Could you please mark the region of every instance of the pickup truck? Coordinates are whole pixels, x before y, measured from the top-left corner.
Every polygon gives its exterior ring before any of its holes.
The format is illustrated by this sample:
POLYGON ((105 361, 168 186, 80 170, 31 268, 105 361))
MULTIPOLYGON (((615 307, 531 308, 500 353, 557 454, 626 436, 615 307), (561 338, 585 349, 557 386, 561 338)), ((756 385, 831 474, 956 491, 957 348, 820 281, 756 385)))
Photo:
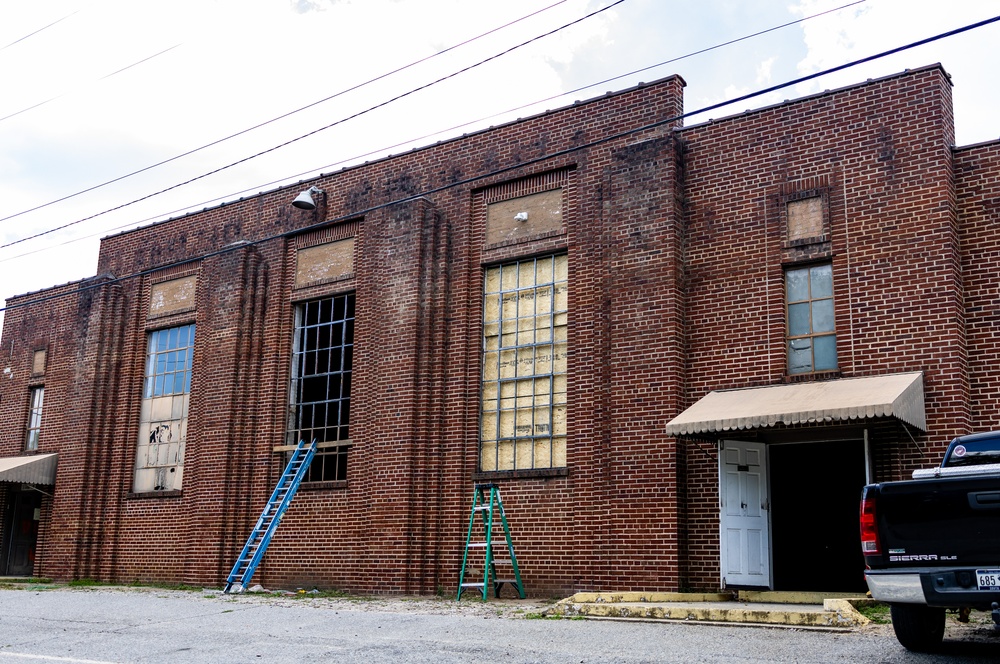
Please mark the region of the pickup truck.
POLYGON ((865 577, 873 599, 889 603, 893 628, 899 642, 907 649, 920 652, 936 650, 943 638, 946 609, 973 608, 992 612, 992 619, 1000 629, 1000 449, 1000 431, 958 437, 950 443, 940 467, 913 472, 913 479, 868 485, 863 490, 861 508, 861 542, 866 565, 865 577))

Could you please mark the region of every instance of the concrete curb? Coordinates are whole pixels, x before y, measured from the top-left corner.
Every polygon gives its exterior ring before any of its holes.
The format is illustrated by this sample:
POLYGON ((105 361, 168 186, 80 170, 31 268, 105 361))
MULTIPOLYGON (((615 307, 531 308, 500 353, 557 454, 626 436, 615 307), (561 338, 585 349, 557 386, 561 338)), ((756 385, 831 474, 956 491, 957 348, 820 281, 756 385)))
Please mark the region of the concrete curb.
POLYGON ((639 593, 633 592, 605 593, 579 593, 560 601, 545 612, 550 615, 572 617, 616 618, 689 621, 850 629, 868 624, 868 619, 858 612, 852 603, 853 599, 838 597, 819 600, 823 603, 798 603, 791 600, 802 599, 791 595, 783 602, 774 600, 783 599, 772 594, 767 601, 740 601, 727 594, 701 593, 639 593))

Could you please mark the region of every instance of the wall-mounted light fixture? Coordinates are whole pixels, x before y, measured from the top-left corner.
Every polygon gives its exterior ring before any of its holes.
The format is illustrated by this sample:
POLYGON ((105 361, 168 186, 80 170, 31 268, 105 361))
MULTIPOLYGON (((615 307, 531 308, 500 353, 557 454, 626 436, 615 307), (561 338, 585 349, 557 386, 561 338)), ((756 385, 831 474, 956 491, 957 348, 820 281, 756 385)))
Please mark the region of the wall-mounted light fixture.
POLYGON ((316 204, 313 198, 313 194, 323 194, 324 191, 315 186, 313 186, 308 189, 301 192, 292 203, 292 206, 300 209, 312 211, 316 209, 316 204))
POLYGON ((525 211, 515 213, 514 220, 520 222, 526 222, 528 219, 528 213, 525 211))

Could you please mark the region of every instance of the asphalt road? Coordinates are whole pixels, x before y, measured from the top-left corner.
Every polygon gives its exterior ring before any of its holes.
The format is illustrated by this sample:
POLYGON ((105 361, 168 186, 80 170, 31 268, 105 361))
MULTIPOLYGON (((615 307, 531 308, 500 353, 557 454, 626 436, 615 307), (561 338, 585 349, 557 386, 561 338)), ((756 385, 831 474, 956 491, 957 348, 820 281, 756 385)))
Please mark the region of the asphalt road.
POLYGON ((253 595, 230 597, 211 591, 172 591, 151 589, 57 588, 37 590, 0 590, 0 663, 168 662, 172 664, 223 662, 523 662, 568 663, 607 662, 942 662, 955 663, 1000 661, 1000 640, 991 626, 979 626, 959 642, 950 632, 942 654, 917 656, 900 648, 887 625, 847 632, 816 631, 678 623, 536 618, 545 602, 507 600, 487 602, 428 598, 362 599, 311 597, 289 598, 253 595))

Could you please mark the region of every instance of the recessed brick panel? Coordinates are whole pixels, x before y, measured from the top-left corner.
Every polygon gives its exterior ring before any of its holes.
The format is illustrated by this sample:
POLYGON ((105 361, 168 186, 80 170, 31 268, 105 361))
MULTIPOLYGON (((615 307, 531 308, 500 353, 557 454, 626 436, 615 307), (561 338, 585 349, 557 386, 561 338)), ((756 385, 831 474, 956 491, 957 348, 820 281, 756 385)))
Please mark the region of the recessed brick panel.
POLYGON ((487 206, 487 221, 486 244, 511 243, 548 233, 563 231, 562 196, 562 189, 548 191, 492 203, 487 206))
POLYGON ((339 241, 298 249, 296 253, 295 281, 294 288, 301 288, 312 285, 330 282, 345 278, 354 272, 354 256, 355 242, 353 237, 339 241))
POLYGON ((193 275, 183 277, 153 284, 150 289, 149 306, 149 317, 156 317, 195 309, 197 286, 197 277, 193 275))

